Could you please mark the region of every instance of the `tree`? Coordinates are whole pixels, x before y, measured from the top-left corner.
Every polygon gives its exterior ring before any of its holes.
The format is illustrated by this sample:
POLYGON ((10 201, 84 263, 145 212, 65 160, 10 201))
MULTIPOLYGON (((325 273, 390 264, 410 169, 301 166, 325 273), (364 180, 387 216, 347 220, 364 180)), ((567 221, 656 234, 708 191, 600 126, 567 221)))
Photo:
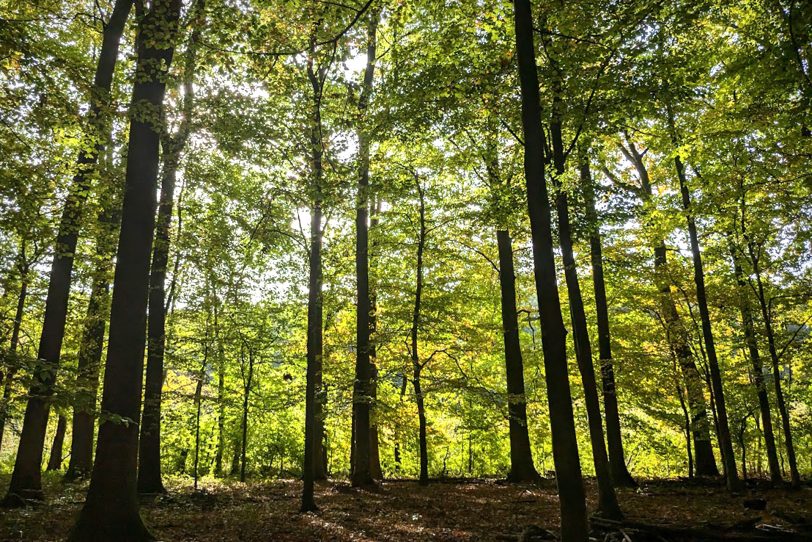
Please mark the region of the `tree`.
POLYGON ((132 0, 117 0, 105 27, 91 94, 88 116, 91 132, 86 135, 85 147, 79 153, 75 175, 62 212, 59 228, 54 245, 54 255, 51 267, 44 319, 37 357, 40 364, 30 387, 23 427, 11 481, 4 503, 8 505, 23 504, 25 499, 42 500, 40 467, 42 458, 50 398, 54 391, 65 327, 74 258, 83 211, 99 154, 103 151, 109 129, 109 96, 118 55, 119 45, 132 4, 132 0))
POLYGON ((165 71, 171 65, 178 28, 181 0, 156 0, 145 13, 139 24, 138 59, 131 106, 131 118, 122 217, 111 307, 109 339, 101 408, 104 417, 100 424, 95 460, 86 502, 70 535, 72 541, 97 540, 153 540, 139 516, 136 483, 137 445, 138 441, 137 422, 140 410, 149 274, 150 252, 153 239, 156 207, 155 194, 158 169, 161 113, 165 89, 165 71))
POLYGON ((566 338, 558 294, 552 243, 550 210, 546 184, 543 150, 546 146, 542 129, 534 45, 531 6, 529 0, 514 0, 517 54, 522 101, 522 121, 525 151, 524 159, 528 205, 533 241, 534 268, 541 324, 545 331, 542 338, 553 443, 553 449, 560 500, 562 539, 575 541, 587 540, 586 508, 566 365, 566 338))
POLYGON ((145 382, 144 408, 140 427, 138 489, 141 494, 156 494, 165 492, 161 477, 160 444, 160 417, 164 367, 166 302, 165 285, 167 266, 169 261, 170 229, 175 186, 180 156, 190 135, 194 100, 194 82, 197 59, 197 50, 205 22, 205 0, 197 0, 193 5, 189 20, 193 28, 188 40, 183 69, 183 100, 180 124, 175 134, 162 133, 162 156, 161 189, 155 238, 152 250, 150 274, 149 309, 147 349, 148 353, 145 382))
POLYGON ((598 216, 595 205, 595 193, 588 153, 581 147, 579 154, 579 169, 581 188, 584 197, 585 213, 590 243, 590 254, 596 310, 600 367, 601 374, 609 461, 612 480, 615 486, 636 487, 636 483, 626 467, 617 397, 614 366, 612 358, 610 327, 605 281, 604 277, 602 247, 598 216))
MULTIPOLYGON (((373 484, 371 452, 372 437, 370 417, 371 405, 371 388, 372 369, 370 361, 370 342, 372 303, 369 280, 369 233, 368 218, 370 202, 369 193, 369 166, 370 142, 367 128, 361 125, 358 130, 358 166, 359 170, 356 218, 356 267, 357 287, 356 330, 356 368, 355 385, 353 393, 353 463, 351 467, 353 486, 360 486, 373 484)), ((363 123, 372 90, 376 57, 376 34, 379 14, 376 10, 368 14, 367 61, 361 93, 358 101, 359 123, 363 123)))

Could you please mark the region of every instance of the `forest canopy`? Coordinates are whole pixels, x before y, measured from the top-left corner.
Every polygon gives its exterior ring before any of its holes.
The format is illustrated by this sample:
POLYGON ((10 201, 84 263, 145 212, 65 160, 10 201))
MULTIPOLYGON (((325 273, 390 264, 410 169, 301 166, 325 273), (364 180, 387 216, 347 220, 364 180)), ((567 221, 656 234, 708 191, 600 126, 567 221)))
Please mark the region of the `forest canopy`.
MULTIPOLYGON (((27 507, 66 491, 79 492, 64 529, 46 536, 76 540, 149 540, 163 535, 143 522, 138 501, 178 492, 204 496, 227 487, 243 497, 281 480, 291 506, 306 513, 325 507, 327 483, 379 492, 398 481, 482 480, 547 488, 558 499, 551 528, 564 540, 588 540, 590 529, 620 526, 643 480, 703 484, 737 496, 756 487, 798 491, 812 476, 812 9, 802 1, 479 0, 0 0, 0 481, 7 508, 27 507)), ((283 540, 329 538, 322 532, 277 537, 283 540)))

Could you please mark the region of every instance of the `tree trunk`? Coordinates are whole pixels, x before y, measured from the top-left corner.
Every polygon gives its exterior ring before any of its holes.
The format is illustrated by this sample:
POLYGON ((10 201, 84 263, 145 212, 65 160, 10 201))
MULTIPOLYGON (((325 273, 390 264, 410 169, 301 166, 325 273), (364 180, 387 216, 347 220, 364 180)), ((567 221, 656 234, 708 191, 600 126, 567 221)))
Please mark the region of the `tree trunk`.
MULTIPOLYGON (((691 416, 691 425, 694 444, 695 474, 699 476, 719 476, 713 453, 710 434, 710 424, 707 412, 707 404, 704 393, 704 386, 691 350, 688 332, 679 314, 671 292, 671 280, 669 275, 665 242, 661 240, 655 244, 654 253, 655 280, 659 293, 660 308, 665 326, 667 339, 673 352, 677 359, 685 382, 687 401, 691 416)), ((640 195, 644 202, 651 202, 653 191, 643 157, 629 140, 629 147, 621 149, 637 170, 642 188, 640 195)))
MULTIPOLYGON (((13 380, 19 366, 15 356, 19 341, 19 337, 24 311, 28 288, 28 268, 25 264, 21 269, 21 280, 20 291, 18 295, 16 308, 9 350, 12 362, 7 368, 3 384, 3 390, 2 399, 0 399, 0 450, 2 450, 2 443, 4 432, 11 396, 13 380)), ((24 260, 24 247, 21 252, 24 260)))
MULTIPOLYGON (((356 332, 356 357, 355 378, 353 392, 353 422, 354 434, 351 473, 351 482, 354 487, 370 485, 374 483, 371 472, 371 435, 370 418, 371 402, 369 389, 372 372, 370 361, 370 315, 369 258, 369 232, 368 227, 370 139, 368 131, 365 126, 359 126, 358 131, 359 148, 358 155, 359 172, 356 205, 356 249, 355 260, 357 285, 356 332)), ((367 35, 367 64, 364 75, 363 86, 358 105, 360 122, 364 122, 373 82, 376 54, 376 33, 378 14, 376 9, 369 16, 367 35)))
POLYGON ((323 417, 325 396, 322 387, 323 342, 322 251, 323 236, 322 225, 323 183, 323 151, 321 105, 324 78, 327 70, 327 66, 315 66, 316 46, 316 37, 314 28, 307 60, 307 73, 313 92, 312 96, 311 125, 309 130, 311 157, 311 182, 310 187, 311 207, 310 242, 309 259, 307 363, 308 385, 312 390, 306 392, 306 400, 312 403, 309 416, 306 406, 303 502, 302 511, 316 510, 313 496, 313 480, 326 478, 326 466, 323 460, 324 422, 323 417))
POLYGON ((528 428, 522 354, 521 351, 517 310, 512 242, 509 231, 505 230, 496 231, 499 260, 499 276, 501 296, 501 312, 505 353, 506 380, 507 384, 511 469, 507 480, 516 483, 540 481, 540 477, 534 466, 528 428))
POLYGON ((140 430, 138 472, 138 490, 140 494, 161 494, 167 492, 162 482, 160 450, 161 438, 161 406, 164 375, 164 358, 166 342, 165 327, 166 323, 165 286, 170 244, 170 231, 177 173, 181 153, 189 137, 194 96, 194 75, 197 57, 197 46, 204 23, 205 0, 195 0, 190 18, 194 26, 188 43, 184 61, 183 100, 181 122, 176 135, 165 134, 162 141, 162 178, 155 237, 153 245, 149 282, 147 356, 143 410, 140 430))
POLYGON ((241 441, 240 466, 240 481, 245 483, 246 469, 247 437, 248 431, 248 420, 250 395, 252 384, 254 368, 254 356, 253 351, 249 346, 248 351, 249 363, 247 376, 245 377, 242 410, 241 441))
POLYGON ((66 430, 67 420, 64 415, 60 414, 58 420, 46 470, 51 471, 57 471, 61 469, 63 459, 62 455, 63 449, 64 438, 66 430))
POLYGON ((787 457, 790 469, 790 480, 793 488, 799 488, 801 483, 792 438, 790 421, 781 383, 781 377, 780 362, 775 343, 775 337, 772 324, 772 318, 766 297, 761 274, 760 262, 752 243, 748 243, 751 260, 756 280, 757 294, 768 341, 768 348, 772 363, 773 378, 776 396, 776 400, 781 418, 787 457))
POLYGON ((607 443, 611 476, 615 486, 626 487, 638 487, 630 474, 626 465, 622 437, 611 348, 611 340, 607 298, 603 267, 602 246, 597 212, 595 207, 594 186, 588 159, 585 153, 580 156, 580 178, 585 201, 585 209, 590 241, 590 253, 596 309, 599 355, 603 393, 607 443))
POLYGON ((150 123, 143 114, 145 109, 155 112, 161 111, 165 88, 163 72, 171 64, 178 27, 181 0, 155 0, 139 24, 139 36, 154 34, 159 27, 167 38, 164 42, 139 41, 138 56, 132 102, 125 189, 111 308, 109 339, 101 410, 107 417, 101 421, 90 486, 85 503, 70 537, 71 541, 112 540, 137 541, 154 539, 140 519, 136 482, 137 477, 138 421, 140 414, 150 257, 155 222, 157 177, 159 161, 159 115, 153 115, 150 123))
POLYGON ((410 354, 413 370, 413 384, 418 412, 419 430, 419 458, 420 468, 419 481, 420 485, 427 485, 429 481, 428 473, 427 424, 424 401, 420 377, 423 368, 426 362, 420 360, 418 348, 418 342, 421 313, 424 268, 423 263, 427 232, 426 223, 425 194, 416 175, 415 180, 419 197, 419 232, 416 262, 416 283, 411 333, 411 343, 410 354))
POLYGON ((225 450, 225 355, 224 346, 220 334, 218 314, 218 302, 215 295, 214 312, 214 333, 217 350, 218 372, 218 423, 217 427, 218 435, 218 444, 215 459, 215 475, 219 477, 223 476, 223 458, 225 450))
POLYGON ((109 304, 110 275, 113 268, 117 237, 121 219, 120 198, 108 195, 112 200, 108 208, 101 212, 98 222, 100 230, 96 242, 96 268, 93 275, 91 292, 83 327, 82 338, 78 355, 77 396, 73 411, 71 451, 69 466, 65 476, 66 480, 82 479, 90 474, 93 463, 93 443, 100 370, 109 304))
POLYGON ((553 102, 553 113, 550 127, 555 171, 552 180, 555 190, 555 201, 558 223, 559 245, 561 250, 570 311, 571 322, 573 327, 576 358, 581 376, 587 413, 591 447, 598 489, 598 513, 610 519, 620 520, 622 516, 610 474, 608 457, 605 444, 597 385, 587 322, 574 253, 569 213, 569 205, 567 193, 561 185, 560 179, 565 173, 565 155, 562 137, 562 123, 559 113, 563 105, 558 92, 558 85, 556 81, 553 102))
POLYGON ((739 305, 743 327, 744 338, 749 354, 753 370, 753 380, 757 393, 763 429, 763 436, 767 455, 771 481, 775 484, 781 483, 783 480, 777 454, 768 394, 764 379, 763 365, 757 343, 756 338, 753 316, 747 289, 747 285, 742 268, 736 255, 735 249, 731 242, 730 250, 733 261, 734 273, 737 282, 739 293, 739 305))
MULTIPOLYGON (((371 400, 370 425, 370 473, 373 479, 379 480, 383 479, 380 456, 378 421, 378 417, 376 412, 378 372, 376 363, 377 353, 375 334, 377 330, 377 298, 373 284, 370 284, 370 333, 371 337, 369 346, 371 378, 369 395, 371 400)), ((370 221, 370 232, 374 231, 378 224, 378 216, 381 210, 381 200, 376 198, 373 206, 370 221)), ((373 241, 370 245, 374 248, 375 244, 373 241)), ((370 267, 372 260, 372 255, 370 255, 370 267)))
POLYGON ((108 22, 103 31, 103 39, 92 89, 88 119, 92 131, 86 137, 87 147, 79 153, 76 171, 63 210, 54 248, 54 256, 51 268, 42 330, 37 357, 40 367, 34 372, 13 472, 5 503, 9 505, 22 504, 28 498, 39 500, 43 498, 41 486, 41 465, 50 400, 54 390, 64 335, 73 264, 84 207, 97 161, 109 132, 109 116, 105 111, 109 106, 111 85, 118 54, 119 44, 132 4, 132 0, 116 0, 108 22))
MULTIPOLYGON (((680 156, 676 155, 674 161, 680 187, 682 203, 686 216, 692 254, 697 299, 700 315, 702 331, 709 368, 716 423, 726 483, 728 490, 735 491, 743 488, 738 476, 733 448, 721 375, 712 329, 706 293, 704 272, 695 217, 691 210, 691 200, 683 165, 680 156)), ((669 108, 669 123, 674 134, 674 144, 677 144, 673 115, 669 108)))
POLYGON ((543 152, 545 145, 541 122, 540 99, 533 33, 533 20, 530 0, 514 0, 517 55, 522 101, 522 120, 524 139, 524 164, 533 249, 535 278, 541 324, 543 331, 542 339, 554 459, 560 502, 562 540, 577 542, 588 540, 588 528, 585 498, 572 407, 567 366, 566 337, 557 286, 551 227, 551 216, 546 184, 543 152))

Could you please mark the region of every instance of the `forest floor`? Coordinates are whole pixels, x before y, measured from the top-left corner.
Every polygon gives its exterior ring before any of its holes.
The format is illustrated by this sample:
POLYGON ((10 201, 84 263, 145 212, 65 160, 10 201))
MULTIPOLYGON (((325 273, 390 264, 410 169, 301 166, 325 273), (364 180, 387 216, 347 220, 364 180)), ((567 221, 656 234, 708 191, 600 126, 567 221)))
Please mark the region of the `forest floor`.
MULTIPOLYGON (((320 482, 317 488, 318 513, 298 513, 301 483, 295 479, 247 483, 204 480, 196 493, 187 479, 169 480, 169 494, 142 506, 143 518, 160 541, 423 541, 544 540, 558 529, 558 502, 554 480, 545 480, 538 486, 503 485, 495 480, 463 480, 436 482, 424 488, 411 481, 389 481, 372 490, 358 490, 341 481, 320 482)), ((641 483, 640 489, 619 489, 619 500, 626 516, 624 525, 593 533, 595 540, 607 541, 770 540, 812 540, 812 486, 796 491, 753 487, 733 496, 717 483, 659 480, 641 483), (764 511, 746 508, 745 501, 764 499, 764 511), (658 526, 650 531, 641 524, 658 526)), ((81 505, 87 484, 63 485, 55 476, 47 476, 44 484, 48 502, 27 509, 0 510, 0 541, 41 541, 64 540, 81 505)), ((595 483, 587 480, 590 509, 594 509, 595 483)), ((1 475, 0 488, 6 488, 9 475, 1 475)))

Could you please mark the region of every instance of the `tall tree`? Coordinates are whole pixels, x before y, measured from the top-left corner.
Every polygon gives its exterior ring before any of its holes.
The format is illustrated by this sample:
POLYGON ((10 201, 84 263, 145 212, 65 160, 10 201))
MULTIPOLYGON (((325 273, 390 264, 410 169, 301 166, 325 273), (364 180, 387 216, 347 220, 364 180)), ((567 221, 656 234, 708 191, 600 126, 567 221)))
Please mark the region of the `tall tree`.
POLYGON ((379 14, 376 9, 368 14, 367 37, 367 62, 358 103, 359 120, 358 137, 358 181, 356 201, 356 278, 357 282, 356 333, 356 356, 355 383, 353 393, 353 463, 351 467, 353 487, 373 484, 371 469, 371 425, 370 416, 371 406, 370 381, 372 377, 372 368, 370 363, 371 299, 369 279, 369 229, 368 220, 370 200, 369 188, 370 136, 366 115, 372 90, 376 58, 376 36, 379 14))
POLYGON ((749 295, 749 290, 738 255, 737 250, 731 241, 730 250, 733 263, 734 275, 738 288, 738 300, 742 323, 744 339, 753 369, 752 379, 757 393, 762 424, 762 428, 768 463, 770 478, 773 483, 779 483, 783 481, 776 448, 769 397, 764 377, 764 369, 757 341, 753 316, 749 295))
POLYGON ((560 501, 562 539, 575 542, 588 540, 588 533, 585 497, 577 445, 567 367, 566 336, 558 292, 553 249, 551 216, 545 176, 544 150, 546 146, 541 124, 541 112, 537 69, 535 55, 533 20, 530 0, 514 0, 514 16, 518 67, 521 90, 522 118, 525 151, 524 160, 528 205, 533 245, 534 270, 541 324, 543 331, 542 340, 553 446, 553 451, 560 501))
POLYGON ((83 478, 89 475, 92 469, 93 447, 100 370, 110 299, 109 292, 121 214, 121 190, 113 187, 107 191, 105 201, 97 219, 97 227, 94 268, 91 280, 91 292, 83 325, 78 357, 76 384, 77 388, 72 420, 70 462, 64 478, 69 481, 83 478))
POLYGON ((606 434, 610 468, 612 480, 615 486, 636 487, 636 483, 629 472, 625 460, 617 396, 617 392, 612 354, 608 305, 603 265, 602 244, 597 211, 595 205, 595 191, 587 152, 582 148, 579 152, 581 189, 584 197, 585 212, 590 242, 590 251, 598 333, 598 343, 606 428, 606 434))
POLYGON ((198 45, 205 23, 205 0, 196 0, 191 9, 189 20, 192 29, 186 49, 183 70, 183 96, 180 125, 174 135, 165 130, 161 141, 162 153, 161 192, 158 210, 155 239, 152 249, 148 306, 149 310, 147 344, 147 360, 143 411, 140 428, 138 475, 138 492, 144 494, 157 494, 166 492, 162 482, 160 452, 161 398, 164 375, 164 357, 166 341, 166 304, 165 285, 170 245, 170 230, 177 173, 181 154, 190 135, 194 102, 194 84, 198 45))
MULTIPOLYGON (((715 405, 717 418, 717 430, 727 488, 732 491, 740 490, 742 485, 738 476, 729 425, 726 403, 717 353, 713 334, 705 284, 705 277, 695 215, 692 209, 690 191, 688 186, 683 163, 679 151, 673 158, 680 189, 683 208, 685 212, 691 248, 694 271, 694 279, 704 341, 715 405)), ((678 141, 673 111, 668 107, 668 121, 673 144, 677 145, 678 141)))
POLYGON ((181 0, 155 0, 146 11, 139 24, 136 74, 131 103, 129 137, 121 229, 117 254, 111 310, 108 351, 105 369, 102 404, 103 418, 100 425, 93 471, 86 501, 70 536, 70 541, 121 540, 153 540, 140 518, 137 491, 138 420, 140 412, 150 257, 155 225, 156 195, 163 100, 165 92, 166 72, 172 63, 181 5, 181 0))
POLYGON ((574 338, 576 358, 581 376, 587 413, 591 447, 598 488, 598 509, 601 514, 613 519, 621 519, 622 515, 613 486, 606 449, 591 347, 586 316, 574 254, 570 219, 568 194, 562 185, 562 177, 565 173, 567 153, 564 148, 562 136, 562 123, 561 110, 563 106, 557 81, 553 81, 554 94, 550 130, 552 145, 554 171, 551 176, 554 189, 554 196, 558 222, 558 233, 574 338))
POLYGON ((38 366, 33 376, 12 477, 4 503, 8 505, 23 504, 25 499, 42 499, 41 478, 41 465, 50 399, 54 391, 65 328, 74 259, 85 203, 93 178, 96 164, 107 140, 110 127, 110 93, 122 34, 132 6, 132 0, 116 0, 108 21, 104 27, 102 42, 92 89, 88 117, 89 131, 85 136, 84 148, 79 153, 75 175, 62 211, 59 228, 55 242, 43 323, 37 357, 38 366))
MULTIPOLYGON (((668 268, 666 244, 662 238, 654 241, 654 258, 655 278, 659 292, 659 301, 662 319, 666 328, 666 334, 669 345, 678 362, 684 380, 688 406, 690 411, 694 450, 695 471, 698 476, 718 476, 719 473, 714 458, 710 434, 710 425, 707 412, 707 404, 704 393, 702 378, 696 365, 687 329, 679 314, 671 292, 672 286, 668 268)), ((640 182, 640 188, 637 192, 643 203, 650 203, 653 198, 653 189, 643 155, 626 135, 626 144, 621 144, 621 150, 624 155, 635 168, 640 182)))

